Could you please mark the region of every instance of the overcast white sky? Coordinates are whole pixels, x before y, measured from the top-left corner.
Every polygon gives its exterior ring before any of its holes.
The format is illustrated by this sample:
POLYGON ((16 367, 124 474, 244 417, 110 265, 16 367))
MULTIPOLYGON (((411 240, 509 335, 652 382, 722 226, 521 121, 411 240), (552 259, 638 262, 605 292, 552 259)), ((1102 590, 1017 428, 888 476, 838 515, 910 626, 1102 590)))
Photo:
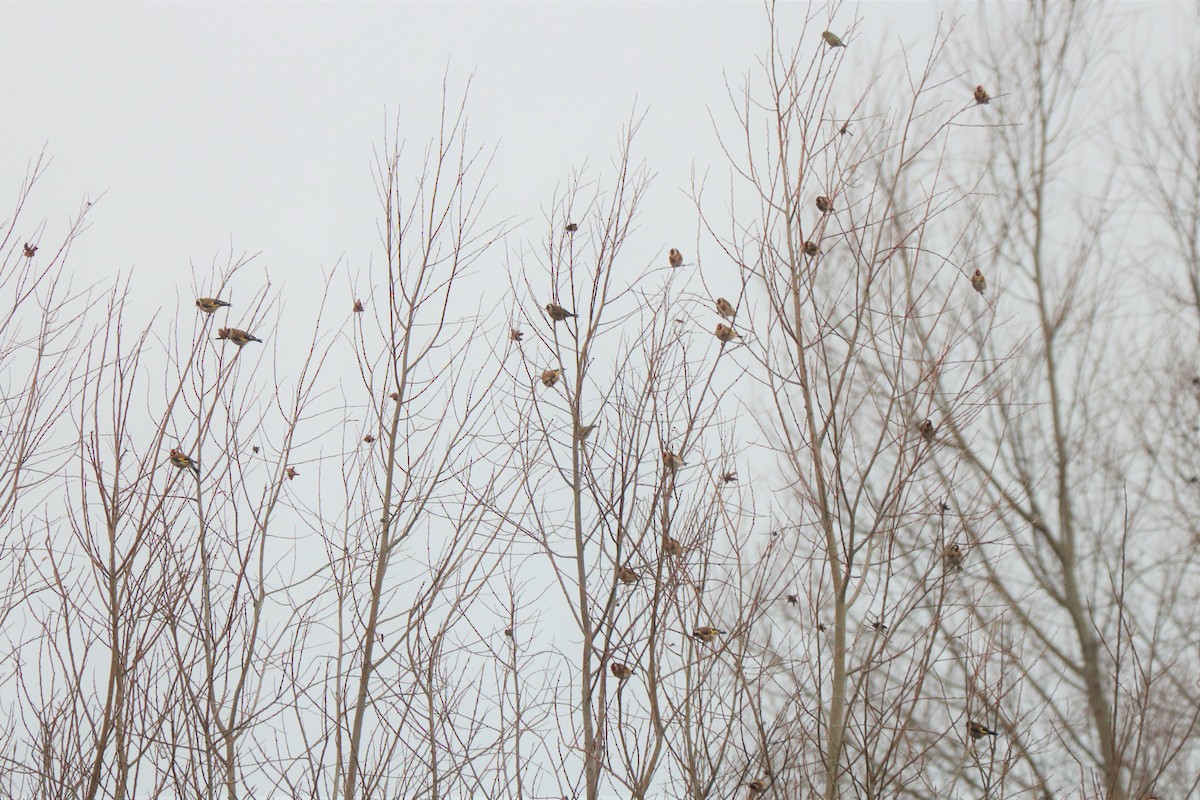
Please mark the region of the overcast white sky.
MULTIPOLYGON (((28 163, 44 146, 55 161, 24 222, 50 221, 47 241, 55 241, 82 198, 106 193, 73 257, 73 272, 90 280, 133 270, 139 285, 170 309, 178 292, 190 304, 191 261, 202 267, 229 249, 263 253, 259 265, 280 283, 293 276, 315 278, 342 258, 359 270, 377 250, 378 203, 372 181, 372 153, 396 113, 410 145, 419 149, 431 136, 445 68, 456 93, 474 73, 469 115, 475 142, 499 145, 492 216, 538 220, 562 177, 589 157, 594 166, 608 165, 620 127, 636 104, 650 112, 637 148, 657 175, 644 225, 665 230, 652 246, 695 241, 696 217, 683 195, 692 168, 727 175, 707 114, 727 112, 723 73, 737 80, 766 46, 765 14, 759 3, 561 3, 318 4, 1 4, 0 51, 6 124, 0 127, 0 191, 13 198, 28 163)), ((896 2, 842 6, 829 27, 843 32, 857 16, 863 20, 849 51, 873 63, 881 43, 900 39, 915 47, 927 43, 938 13, 950 6, 896 2)), ((1170 17, 1184 5, 1136 5, 1140 26, 1157 25, 1156 42, 1171 44, 1170 17)), ((797 23, 808 6, 793 3, 784 14, 797 23)), ((526 226, 517 236, 536 236, 540 230, 526 226)), ((959 5, 956 12, 974 14, 976 5, 959 5)))

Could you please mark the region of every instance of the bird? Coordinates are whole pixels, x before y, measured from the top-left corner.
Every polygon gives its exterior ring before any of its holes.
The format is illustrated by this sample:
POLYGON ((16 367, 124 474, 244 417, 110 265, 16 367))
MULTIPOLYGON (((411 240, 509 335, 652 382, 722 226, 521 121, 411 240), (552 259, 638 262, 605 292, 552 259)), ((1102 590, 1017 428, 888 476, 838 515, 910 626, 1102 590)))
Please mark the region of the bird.
POLYGON ((624 681, 633 675, 633 669, 620 662, 612 662, 609 669, 612 675, 620 681, 624 681))
POLYGON ((353 306, 353 313, 363 313, 365 309, 363 302, 359 299, 355 299, 353 306))
POLYGON ((389 396, 391 400, 396 401, 394 402, 399 402, 400 398, 399 392, 392 392, 389 396))
POLYGON ((827 30, 822 32, 821 36, 830 48, 845 47, 845 43, 835 34, 827 30))
POLYGON ((638 582, 641 579, 638 573, 628 566, 623 565, 617 568, 617 576, 620 581, 627 585, 638 582))
POLYGON ((717 298, 715 305, 717 312, 722 318, 731 319, 735 316, 736 310, 732 304, 725 298, 717 298))
POLYGON ((684 548, 678 541, 671 537, 667 536, 664 543, 663 552, 669 556, 682 556, 684 552, 684 548))
POLYGON ((547 369, 542 372, 540 378, 544 386, 548 388, 554 386, 558 381, 562 371, 554 369, 547 369))
POLYGON ((731 327, 723 324, 718 323, 715 330, 715 335, 717 339, 723 343, 727 343, 731 341, 735 338, 739 338, 739 334, 731 327))
POLYGON ((790 605, 798 605, 799 602, 798 595, 794 594, 788 594, 786 597, 786 602, 790 605))
POLYGON ((555 322, 563 321, 569 318, 577 317, 577 315, 568 311, 564 308, 554 303, 549 303, 544 307, 551 319, 555 322))
POLYGON ((252 453, 256 455, 260 453, 261 449, 258 445, 253 445, 252 448, 252 453))
POLYGON ((818 196, 815 201, 815 203, 819 211, 823 213, 829 213, 833 207, 832 200, 826 196, 818 196))
POLYGON ((224 339, 230 341, 240 349, 246 344, 252 342, 256 342, 261 343, 261 340, 244 330, 235 328, 222 328, 218 330, 218 339, 224 339))
POLYGON ((576 233, 579 227, 577 223, 570 222, 565 225, 565 231, 568 233, 576 233))
POLYGON ((682 265, 683 261, 683 257, 680 251, 675 248, 671 248, 668 255, 669 263, 672 268, 676 268, 682 265))
POLYGON ((293 480, 299 473, 295 468, 291 466, 287 466, 285 469, 285 473, 288 480, 293 480))
POLYGON ((705 643, 711 643, 725 633, 723 630, 710 626, 697 626, 692 633, 693 637, 705 643))
POLYGON ((169 460, 172 465, 179 469, 190 469, 199 477, 200 471, 198 464, 192 459, 177 448, 173 448, 169 454, 169 460))
POLYGON ((770 784, 764 779, 756 779, 742 784, 749 789, 751 794, 760 794, 766 791, 770 784))
POLYGON ((667 450, 662 450, 661 453, 664 465, 669 471, 673 471, 684 465, 684 461, 681 456, 675 454, 667 450))
POLYGON ((597 426, 596 424, 586 425, 580 424, 576 429, 576 438, 582 441, 587 439, 597 426))
POLYGON ((845 121, 847 122, 843 123, 839 130, 839 135, 854 135, 850 130, 850 121, 845 121))
POLYGON ((735 471, 730 470, 722 473, 721 478, 721 482, 724 484, 736 483, 738 479, 735 471))
POLYGON ((982 85, 976 85, 974 92, 974 97, 976 104, 989 104, 990 100, 990 96, 989 95, 982 85))
POLYGON ((964 554, 959 545, 953 543, 944 547, 943 554, 943 562, 946 569, 949 570, 961 571, 964 558, 964 554))
POLYGON ((932 442, 936 433, 936 427, 931 420, 927 418, 920 424, 919 429, 920 434, 926 442, 932 442))
POLYGON ((970 721, 968 725, 968 732, 972 740, 977 740, 986 736, 998 736, 997 732, 978 722, 970 721))
POLYGON ((811 240, 804 242, 802 250, 805 255, 810 257, 814 257, 820 254, 820 249, 817 243, 811 240))
POLYGON ((32 258, 35 256, 39 246, 29 243, 25 243, 23 249, 24 257, 28 258, 32 258))
POLYGON ((363 437, 363 442, 367 444, 373 444, 376 440, 374 436, 370 434, 368 434, 363 437))
POLYGON ((211 314, 220 308, 225 307, 231 307, 230 303, 216 298, 204 297, 196 299, 195 303, 198 309, 207 314, 211 314))
POLYGON ((971 277, 971 285, 978 293, 982 294, 986 288, 986 280, 981 270, 976 268, 971 277))
POLYGON ((517 328, 510 328, 510 340, 514 342, 521 342, 523 338, 524 334, 522 331, 517 328))

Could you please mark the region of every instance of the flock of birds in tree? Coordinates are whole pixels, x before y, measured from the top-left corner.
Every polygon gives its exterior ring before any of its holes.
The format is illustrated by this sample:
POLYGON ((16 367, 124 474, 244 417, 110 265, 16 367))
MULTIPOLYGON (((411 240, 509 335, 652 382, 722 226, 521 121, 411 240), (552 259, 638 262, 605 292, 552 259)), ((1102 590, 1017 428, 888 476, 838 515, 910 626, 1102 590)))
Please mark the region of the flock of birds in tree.
MULTIPOLYGON (((250 342, 261 343, 261 339, 240 328, 220 327, 215 339, 230 342, 240 349, 250 342)), ((948 571, 961 571, 965 554, 958 544, 946 545, 942 553, 943 566, 948 571)), ((171 448, 169 462, 178 469, 191 471, 198 477, 200 473, 199 464, 178 448, 171 448)), ((727 631, 708 625, 699 625, 692 630, 692 638, 705 644, 715 643, 727 631)), ((232 304, 218 298, 202 297, 195 301, 196 307, 207 316, 232 304)), ((578 316, 552 301, 544 307, 553 324, 578 316)), ((741 337, 731 325, 722 322, 716 325, 714 335, 723 345, 741 337)), ((997 736, 997 732, 974 720, 968 720, 968 734, 973 741, 989 736, 997 736)), ((737 310, 725 297, 715 299, 716 312, 722 319, 732 323, 737 310)), ((685 465, 682 457, 665 449, 661 452, 664 469, 671 473, 685 465)), ((609 668, 612 675, 622 683, 634 675, 634 669, 614 660, 609 668)), ((641 576, 629 566, 621 565, 617 571, 617 580, 626 585, 638 582, 641 576)), ((667 556, 678 557, 683 555, 684 547, 672 537, 666 535, 663 550, 667 556)), ((562 369, 546 369, 539 378, 545 387, 553 387, 562 375, 562 369)), ((972 288, 982 295, 988 285, 982 271, 977 268, 970 277, 972 288)), ((769 781, 759 778, 744 783, 752 795, 763 793, 770 787, 769 781)), ((929 418, 919 425, 919 433, 925 441, 932 442, 937 429, 929 418)), ((815 198, 815 205, 822 214, 832 213, 835 205, 830 197, 822 195, 815 198)), ((827 30, 820 35, 830 48, 847 47, 839 36, 827 30)), ((991 97, 981 84, 972 93, 977 106, 989 104, 991 97)), ((810 258, 820 255, 820 245, 813 241, 804 241, 801 251, 810 258)), ((671 268, 683 266, 683 255, 677 248, 671 248, 667 257, 671 268)), ((580 424, 574 433, 579 440, 586 440, 597 425, 580 424)), ((23 249, 24 258, 31 259, 36 255, 39 246, 25 242, 23 249)), ((726 472, 721 477, 723 483, 736 482, 736 473, 726 472)), ((284 473, 289 480, 299 475, 295 467, 287 466, 284 473)), ((524 333, 513 327, 509 337, 519 343, 524 333)), ((578 224, 572 222, 565 226, 566 233, 572 234, 578 231, 578 224)), ((355 299, 353 307, 355 314, 365 310, 362 301, 355 299)), ((840 127, 840 134, 849 133, 849 122, 840 127)), ((788 602, 799 602, 795 595, 788 595, 788 602)), ((370 444, 375 438, 369 435, 363 440, 370 444)), ((880 623, 875 624, 880 629, 887 629, 880 623)))

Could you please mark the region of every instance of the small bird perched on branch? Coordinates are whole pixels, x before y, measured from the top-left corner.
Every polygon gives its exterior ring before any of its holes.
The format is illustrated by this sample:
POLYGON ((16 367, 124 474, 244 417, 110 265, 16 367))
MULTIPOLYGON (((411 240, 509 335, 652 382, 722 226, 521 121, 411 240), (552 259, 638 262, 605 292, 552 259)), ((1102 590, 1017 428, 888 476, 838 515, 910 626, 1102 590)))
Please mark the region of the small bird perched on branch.
POLYGON ((977 740, 986 736, 998 736, 996 731, 988 728, 984 724, 970 720, 968 727, 968 731, 972 740, 977 740))
POLYGON ((722 484, 736 483, 738 479, 735 471, 730 470, 722 473, 720 477, 722 484))
POLYGON ((684 461, 681 456, 675 454, 667 450, 662 450, 661 453, 664 465, 669 471, 673 471, 684 465, 684 461))
POLYGON ((734 338, 739 338, 739 334, 730 326, 718 323, 715 330, 715 335, 717 339, 723 343, 731 342, 734 338))
POLYGON ((712 643, 725 633, 723 630, 710 626, 698 626, 693 630, 692 635, 696 639, 705 643, 712 643))
POLYGON ((976 104, 989 104, 990 100, 990 96, 989 95, 982 85, 976 85, 974 92, 974 97, 976 104))
POLYGON ((191 470, 199 477, 200 471, 198 464, 192 459, 177 448, 172 448, 169 454, 169 460, 172 465, 179 469, 187 469, 191 470))
POLYGON ((355 299, 353 306, 353 313, 362 313, 365 311, 365 307, 363 303, 360 299, 355 299))
POLYGON ((964 554, 959 545, 953 543, 944 547, 943 554, 943 562, 946 570, 961 571, 964 558, 964 554))
POLYGON ((261 340, 244 330, 235 328, 219 328, 217 338, 229 341, 236 345, 240 349, 248 343, 253 342, 261 343, 261 340))
POLYGON ((669 263, 672 268, 676 268, 682 265, 683 261, 683 257, 680 251, 675 248, 671 248, 668 255, 669 263))
POLYGON ((231 307, 230 303, 216 298, 202 297, 195 301, 197 308, 203 312, 210 315, 220 308, 225 307, 231 307))
POLYGON ((287 466, 285 469, 285 474, 288 480, 293 480, 299 473, 295 468, 291 466, 287 466))
POLYGON ((542 372, 540 378, 544 386, 548 388, 554 386, 557 382, 561 374, 561 370, 551 369, 547 369, 542 372))
POLYGON ((722 318, 731 319, 735 316, 736 310, 732 304, 725 298, 717 298, 716 303, 715 303, 717 312, 722 318))
POLYGON ((627 566, 623 565, 618 567, 617 574, 618 579, 624 584, 628 585, 637 582, 640 578, 637 572, 627 566))
POLYGON ((973 273, 971 277, 971 282, 972 286, 978 293, 982 294, 986 288, 986 280, 981 270, 977 268, 973 273))
POLYGON ((830 48, 842 47, 846 46, 840 37, 830 31, 827 30, 822 32, 821 36, 830 48))
POLYGON ((750 793, 756 795, 765 792, 769 787, 769 783, 763 779, 756 779, 742 784, 749 789, 750 793))
POLYGON ((832 200, 827 196, 818 196, 815 201, 815 203, 819 211, 823 213, 828 213, 832 211, 833 207, 832 200))
POLYGON ((35 256, 39 246, 29 243, 25 243, 23 249, 24 257, 32 259, 35 256))
POLYGON ((564 308, 554 303, 548 303, 545 307, 546 312, 554 322, 558 322, 578 316, 568 311, 564 308))
POLYGON ((586 425, 580 424, 576 430, 576 437, 581 441, 586 440, 597 426, 596 424, 586 425))
POLYGON ((577 223, 570 222, 566 224, 565 229, 566 233, 573 233, 577 232, 579 227, 577 223))
POLYGON ((919 433, 926 442, 933 442, 936 432, 936 428, 933 422, 927 418, 919 425, 919 433))
POLYGON ((609 669, 612 675, 622 682, 633 676, 633 669, 620 662, 612 662, 609 669))
POLYGON ((804 242, 802 250, 805 255, 810 257, 814 257, 820 254, 820 250, 819 245, 815 242, 810 240, 804 242))
POLYGON ((514 342, 521 342, 524 336, 523 332, 516 328, 510 328, 510 340, 514 342))
POLYGON ((667 536, 664 544, 663 551, 665 555, 677 557, 683 555, 684 551, 683 546, 675 539, 669 536, 667 536))

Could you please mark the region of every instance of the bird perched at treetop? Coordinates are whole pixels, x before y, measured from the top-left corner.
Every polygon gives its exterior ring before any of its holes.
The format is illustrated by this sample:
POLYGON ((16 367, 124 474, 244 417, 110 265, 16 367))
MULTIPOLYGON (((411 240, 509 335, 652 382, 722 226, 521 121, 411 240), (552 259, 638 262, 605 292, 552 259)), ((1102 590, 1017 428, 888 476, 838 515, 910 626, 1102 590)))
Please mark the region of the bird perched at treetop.
POLYGON ((663 553, 669 556, 682 556, 684 552, 683 546, 678 541, 671 537, 667 536, 664 544, 663 553))
POLYGON ((587 439, 596 427, 597 424, 587 425, 580 424, 576 430, 576 437, 582 441, 587 439))
POLYGON ((211 314, 220 308, 225 307, 231 307, 230 303, 216 298, 202 297, 197 299, 195 303, 198 309, 207 314, 211 314))
POLYGON ((725 633, 723 630, 710 626, 697 626, 692 633, 693 637, 705 643, 711 643, 725 633))
POLYGON ((671 248, 668 255, 670 267, 676 268, 682 265, 683 261, 683 257, 680 251, 675 248, 671 248))
POLYGON ((624 681, 633 675, 633 669, 620 662, 612 662, 609 669, 612 675, 621 681, 624 681))
POLYGON ((736 315, 736 310, 732 304, 725 298, 717 298, 715 305, 718 314, 725 319, 731 319, 736 315))
POLYGON ((363 303, 360 299, 355 299, 352 309, 354 313, 362 313, 365 311, 365 307, 363 303))
POLYGON ((818 196, 815 201, 815 203, 819 211, 823 213, 829 213, 833 208, 832 200, 826 196, 818 196))
POLYGON ((817 243, 811 240, 804 242, 802 250, 805 255, 810 257, 814 257, 820 254, 820 249, 817 243))
POLYGON ((510 340, 516 342, 521 342, 524 336, 523 332, 516 328, 510 328, 510 340))
POLYGON ((738 480, 736 471, 729 470, 722 473, 720 477, 722 484, 736 483, 738 480))
POLYGON ((723 343, 727 343, 740 336, 732 327, 718 323, 715 330, 715 335, 717 339, 723 343))
POLYGON ((579 225, 576 223, 571 222, 566 224, 565 229, 566 233, 572 233, 577 232, 579 225))
POLYGON ((177 448, 173 448, 169 454, 169 460, 172 465, 179 469, 187 469, 192 470, 198 477, 200 474, 200 470, 196 462, 177 448))
POLYGON ((661 453, 664 465, 668 470, 673 471, 684 465, 685 463, 681 457, 667 450, 663 450, 661 453))
POLYGON ((23 251, 24 257, 32 259, 35 256, 39 246, 29 243, 25 243, 23 247, 23 251))
POLYGON ((822 32, 821 36, 830 48, 845 47, 845 43, 835 34, 827 30, 822 32))
POLYGON ((636 583, 640 578, 637 572, 627 566, 623 565, 618 568, 617 573, 616 573, 619 580, 626 585, 636 583))
POLYGON ((976 104, 989 104, 990 100, 990 96, 989 95, 982 85, 976 85, 974 92, 974 97, 976 104))
POLYGON ((288 480, 293 480, 299 473, 294 467, 290 466, 285 466, 285 474, 288 480))
POLYGON ((919 432, 923 439, 928 442, 932 442, 936 433, 936 428, 930 419, 926 419, 919 425, 919 432))
POLYGON ((576 317, 577 315, 568 311, 564 308, 554 303, 549 303, 544 307, 547 313, 554 322, 564 321, 565 319, 576 317))
POLYGON ((756 779, 742 784, 747 787, 751 794, 760 794, 766 791, 770 784, 766 780, 760 779, 756 779))
POLYGON ((553 386, 558 382, 562 370, 548 369, 541 373, 540 379, 544 386, 548 388, 553 386))
POLYGON ((995 730, 990 729, 981 723, 970 721, 968 727, 969 734, 972 740, 977 740, 989 735, 994 737, 998 735, 995 730))
POLYGON ((943 551, 943 559, 944 565, 947 570, 961 571, 964 558, 964 554, 959 545, 953 543, 946 546, 943 551))
POLYGON ((986 288, 986 280, 981 270, 976 268, 971 277, 971 282, 972 286, 978 293, 982 294, 986 288))
POLYGON ((235 328, 222 328, 218 330, 218 339, 224 339, 233 343, 240 349, 248 343, 253 342, 261 343, 261 340, 244 330, 235 328))

